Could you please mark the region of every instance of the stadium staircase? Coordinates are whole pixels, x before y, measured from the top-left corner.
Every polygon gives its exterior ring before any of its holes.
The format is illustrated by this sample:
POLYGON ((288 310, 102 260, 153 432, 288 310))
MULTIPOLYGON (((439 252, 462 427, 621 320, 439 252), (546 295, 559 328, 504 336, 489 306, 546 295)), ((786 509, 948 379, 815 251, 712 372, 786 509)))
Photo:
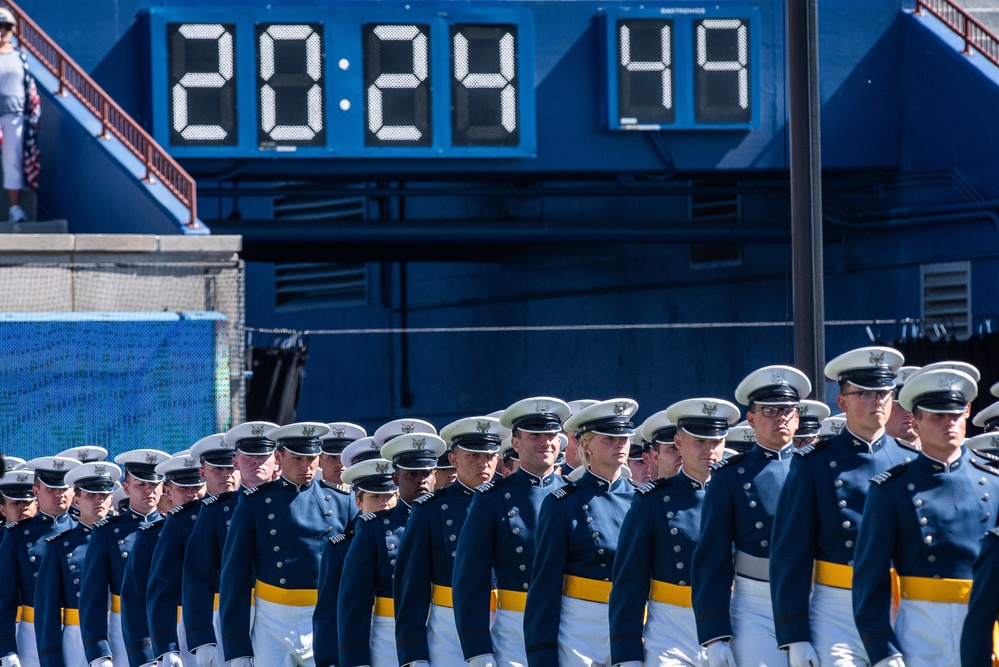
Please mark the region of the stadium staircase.
POLYGON ((963 52, 967 55, 979 54, 994 65, 999 66, 999 38, 995 31, 996 27, 995 23, 997 16, 994 11, 997 3, 993 0, 977 0, 976 4, 984 6, 977 8, 966 8, 953 0, 916 0, 915 15, 920 16, 928 14, 934 16, 964 41, 963 52))
MULTIPOLYGON (((87 233, 210 234, 197 215, 195 180, 14 2, 3 0, 0 5, 8 8, 17 20, 16 42, 27 52, 29 70, 37 80, 42 102, 42 118, 39 141, 42 152, 42 171, 39 206, 48 215, 69 220, 70 231, 87 233)), ((0 231, 47 231, 41 225, 0 223, 15 228, 0 231)))

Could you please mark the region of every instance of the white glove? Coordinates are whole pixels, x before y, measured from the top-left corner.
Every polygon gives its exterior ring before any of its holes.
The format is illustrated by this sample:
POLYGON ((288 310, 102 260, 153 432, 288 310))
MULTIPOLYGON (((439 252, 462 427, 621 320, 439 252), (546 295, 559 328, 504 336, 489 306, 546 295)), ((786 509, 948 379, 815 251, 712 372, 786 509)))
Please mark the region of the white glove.
POLYGON ((228 662, 228 667, 253 667, 253 661, 252 657, 241 657, 232 660, 228 662))
POLYGON ((905 667, 905 664, 901 655, 895 655, 878 661, 873 667, 905 667))
POLYGON ((497 667, 497 663, 493 654, 484 654, 486 655, 476 656, 466 661, 470 667, 497 667))
POLYGON ((720 640, 708 645, 705 650, 706 663, 707 667, 737 667, 735 659, 727 640, 720 640))
POLYGON ((194 652, 198 667, 219 667, 218 652, 216 645, 206 644, 206 645, 196 648, 194 652))
POLYGON ((21 667, 21 664, 17 655, 12 653, 0 659, 0 667, 21 667))
POLYGON ((88 667, 113 667, 113 663, 109 657, 101 657, 90 662, 88 667))
POLYGON ((789 667, 820 667, 820 661, 814 649, 809 642, 794 642, 789 645, 789 667))
POLYGON ((157 664, 161 667, 183 667, 184 663, 177 651, 170 651, 161 656, 157 664))

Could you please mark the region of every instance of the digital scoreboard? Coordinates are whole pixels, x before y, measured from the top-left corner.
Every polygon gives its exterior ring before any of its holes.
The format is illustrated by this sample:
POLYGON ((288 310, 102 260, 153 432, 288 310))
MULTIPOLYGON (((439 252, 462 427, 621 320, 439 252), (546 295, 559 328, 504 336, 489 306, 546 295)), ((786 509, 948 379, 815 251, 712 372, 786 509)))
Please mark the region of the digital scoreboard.
MULTIPOLYGON (((535 52, 539 47, 537 2, 343 2, 321 7, 154 7, 148 11, 151 122, 154 138, 179 157, 323 156, 346 157, 523 158, 537 155, 536 117, 575 113, 575 108, 536 108, 535 52)), ((759 73, 758 11, 749 5, 593 5, 593 29, 583 36, 604 60, 595 70, 579 73, 600 81, 605 94, 591 102, 606 120, 602 130, 752 129, 758 123, 759 73)))

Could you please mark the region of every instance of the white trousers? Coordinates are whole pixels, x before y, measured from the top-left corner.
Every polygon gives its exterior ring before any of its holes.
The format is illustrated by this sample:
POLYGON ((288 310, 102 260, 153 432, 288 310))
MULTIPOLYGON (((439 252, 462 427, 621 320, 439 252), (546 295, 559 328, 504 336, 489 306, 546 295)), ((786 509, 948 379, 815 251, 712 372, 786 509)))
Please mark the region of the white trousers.
POLYGON ((467 663, 464 661, 454 619, 453 608, 436 605, 431 605, 427 628, 428 645, 430 662, 431 667, 467 667, 467 663))
POLYGON ((643 631, 645 655, 645 666, 650 667, 698 667, 702 657, 702 649, 697 640, 695 616, 692 608, 672 605, 649 600, 647 618, 643 631))
POLYGON ((15 638, 21 667, 38 667, 40 665, 36 641, 35 631, 33 622, 21 620, 17 625, 15 638))
POLYGON ((261 600, 258 596, 255 600, 255 615, 251 628, 250 638, 254 656, 254 664, 263 667, 314 667, 312 618, 315 606, 290 606, 261 600))
POLYGON ((821 662, 821 667, 869 667, 869 661, 854 621, 851 590, 838 588, 815 583, 813 589, 810 604, 810 615, 812 634, 812 644, 821 662))
POLYGON ((558 636, 559 650, 559 667, 611 667, 609 632, 608 604, 583 600, 562 596, 561 613, 558 636))
POLYGON ((491 635, 496 663, 498 667, 527 667, 526 646, 523 629, 524 613, 505 609, 497 609, 491 629, 491 635))
POLYGON ((395 625, 394 618, 373 615, 369 646, 370 658, 370 667, 398 667, 398 656, 395 637, 395 625))
POLYGON ((731 608, 731 618, 733 629, 733 637, 729 645, 739 667, 788 667, 788 652, 778 650, 769 583, 736 576, 734 584, 731 608))
POLYGON ((23 113, 0 115, 0 131, 2 131, 2 146, 0 146, 0 158, 2 162, 4 189, 11 190, 20 190, 25 188, 25 182, 23 176, 23 140, 24 118, 23 113))
POLYGON ((186 632, 182 617, 177 625, 177 631, 179 651, 182 661, 185 667, 198 667, 196 657, 191 653, 187 643, 186 632))
POLYGON ((80 627, 79 625, 63 625, 62 644, 64 663, 66 667, 87 667, 88 663, 86 659, 80 627))
POLYGON ((109 612, 108 631, 108 638, 112 653, 112 661, 113 667, 129 667, 122 631, 121 618, 120 613, 114 612, 109 612))
POLYGON ((895 628, 896 635, 901 646, 906 667, 960 667, 960 640, 964 621, 968 611, 968 604, 920 601, 903 599, 900 603, 895 628))

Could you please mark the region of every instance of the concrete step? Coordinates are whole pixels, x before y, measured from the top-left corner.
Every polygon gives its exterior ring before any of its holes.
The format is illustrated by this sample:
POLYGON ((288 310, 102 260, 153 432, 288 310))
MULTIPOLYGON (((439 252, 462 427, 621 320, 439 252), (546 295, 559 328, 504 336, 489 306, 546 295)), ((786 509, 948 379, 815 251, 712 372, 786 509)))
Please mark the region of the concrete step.
POLYGON ((36 221, 26 221, 17 223, 13 223, 6 221, 0 221, 0 234, 66 234, 68 230, 67 220, 62 219, 60 220, 36 221))

